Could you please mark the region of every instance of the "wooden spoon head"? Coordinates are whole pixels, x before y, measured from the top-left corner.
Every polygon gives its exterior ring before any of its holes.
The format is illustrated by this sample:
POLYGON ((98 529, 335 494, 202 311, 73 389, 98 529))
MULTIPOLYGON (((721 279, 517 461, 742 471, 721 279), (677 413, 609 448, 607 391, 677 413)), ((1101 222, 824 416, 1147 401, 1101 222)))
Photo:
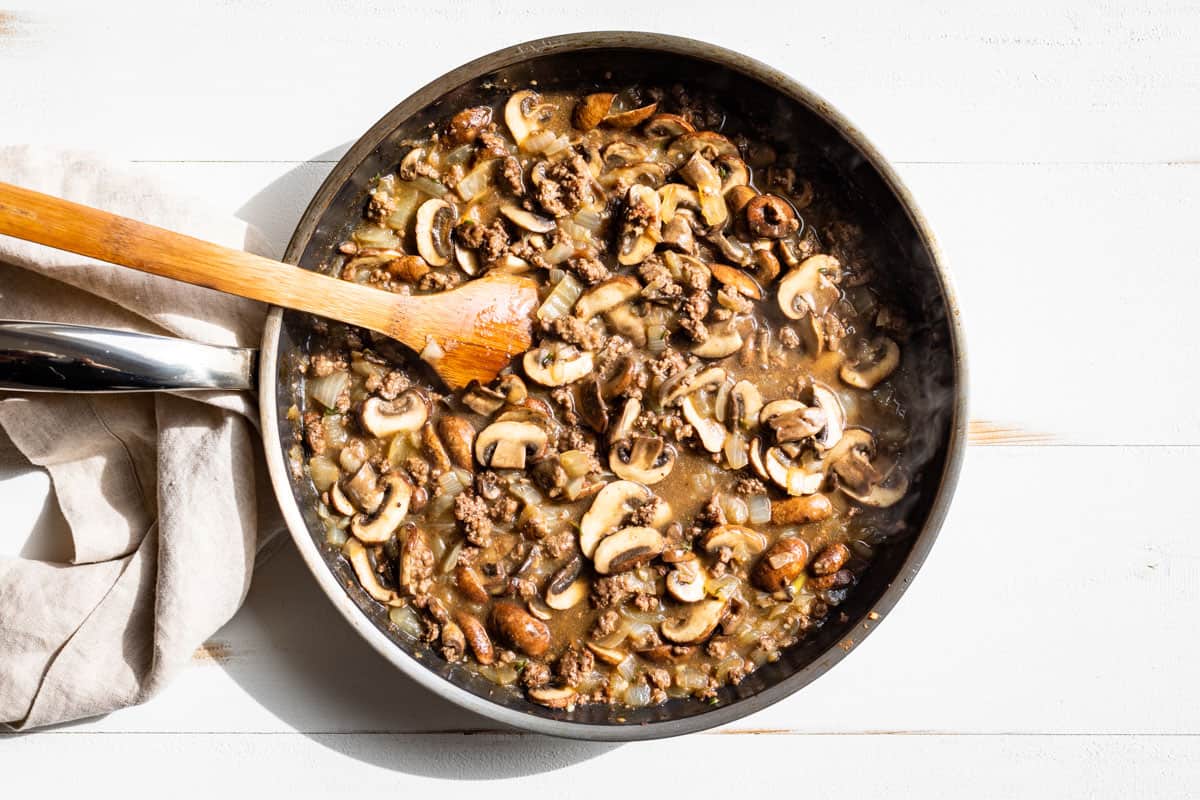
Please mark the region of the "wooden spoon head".
POLYGON ((462 388, 475 379, 486 385, 517 355, 525 352, 531 346, 534 313, 539 303, 536 282, 521 275, 498 273, 468 282, 454 289, 437 294, 405 297, 398 307, 389 330, 383 331, 421 353, 431 337, 443 354, 435 360, 426 359, 450 389, 462 388))

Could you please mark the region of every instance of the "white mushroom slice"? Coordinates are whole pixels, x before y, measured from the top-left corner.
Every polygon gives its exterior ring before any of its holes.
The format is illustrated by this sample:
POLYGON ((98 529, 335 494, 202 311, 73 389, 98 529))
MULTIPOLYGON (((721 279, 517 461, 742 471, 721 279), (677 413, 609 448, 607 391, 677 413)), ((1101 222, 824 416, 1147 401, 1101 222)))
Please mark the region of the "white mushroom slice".
POLYGON ((896 503, 907 493, 909 486, 909 480, 907 474, 897 467, 891 471, 883 480, 875 483, 865 492, 858 492, 849 486, 839 482, 838 488, 846 495, 858 503, 866 506, 882 508, 889 507, 896 503))
POLYGON ((531 135, 541 129, 545 116, 553 107, 543 103, 540 94, 530 90, 521 90, 512 95, 505 105, 505 122, 518 146, 522 146, 531 135))
POLYGON ((772 418, 799 411, 802 411, 807 408, 806 404, 798 400, 792 399, 780 399, 768 403, 762 407, 759 413, 759 424, 766 427, 772 418))
POLYGON ((824 254, 808 257, 782 278, 777 286, 777 301, 783 314, 792 319, 800 319, 810 313, 822 317, 841 296, 837 284, 841 278, 841 264, 835 257, 824 254))
POLYGON ((651 188, 641 184, 635 184, 628 189, 627 205, 630 209, 641 207, 648 218, 644 220, 644 227, 635 233, 623 233, 618 244, 618 262, 625 266, 639 264, 650 255, 661 238, 661 223, 659 195, 651 188))
POLYGON ((529 458, 535 458, 544 451, 548 438, 545 430, 534 423, 511 420, 496 421, 482 430, 477 436, 475 442, 475 456, 481 465, 488 466, 499 469, 523 469, 529 458))
POLYGON ((696 188, 704 221, 711 226, 723 225, 728 218, 728 208, 723 196, 721 176, 711 162, 697 151, 679 170, 679 175, 696 188))
POLYGON ((674 449, 665 443, 662 437, 645 437, 640 436, 616 442, 611 446, 609 464, 613 472, 623 479, 636 481, 649 485, 656 484, 666 478, 674 467, 676 456, 674 449))
POLYGON ((621 304, 604 313, 604 319, 611 331, 629 339, 635 347, 640 348, 645 347, 647 343, 647 322, 645 318, 634 313, 629 304, 621 304))
POLYGON ((701 541, 701 545, 706 553, 716 554, 723 548, 727 548, 733 552, 735 560, 743 562, 760 553, 765 549, 767 543, 766 536, 751 528, 740 525, 729 524, 715 527, 706 534, 701 541))
POLYGON ((739 351, 745 343, 741 334, 732 322, 710 327, 708 338, 703 342, 692 347, 691 352, 697 356, 710 359, 718 359, 727 357, 739 351))
POLYGON ((725 258, 742 267, 750 266, 755 260, 754 251, 748 246, 736 239, 730 239, 724 235, 723 231, 719 229, 713 229, 705 234, 706 238, 717 247, 725 258))
POLYGON ((469 276, 474 276, 478 274, 479 270, 479 260, 476 251, 465 248, 455 243, 454 248, 454 255, 456 263, 461 270, 469 276))
POLYGON ((363 427, 374 436, 382 438, 396 434, 419 430, 425 423, 428 418, 428 406, 423 396, 415 390, 407 390, 394 401, 388 402, 376 397, 371 397, 364 401, 359 414, 360 421, 363 427))
POLYGON ((383 543, 388 541, 407 515, 413 491, 412 485, 405 479, 396 474, 392 474, 386 479, 383 497, 377 509, 372 514, 358 514, 353 520, 350 527, 352 534, 361 541, 372 544, 383 543))
POLYGON ((593 556, 593 565, 597 573, 604 575, 614 574, 632 569, 651 560, 662 553, 665 543, 663 536, 655 528, 645 527, 628 527, 619 530, 602 539, 596 547, 593 556))
POLYGON ((697 560, 693 559, 688 561, 679 562, 667 576, 665 584, 668 592, 678 601, 684 603, 693 603, 704 599, 706 594, 705 587, 707 579, 707 572, 697 560))
POLYGON ((717 453, 722 450, 728 432, 722 424, 714 419, 703 414, 697 406, 693 395, 687 395, 682 400, 680 404, 684 416, 690 424, 694 427, 703 447, 710 453, 717 453))
POLYGON ((684 376, 663 398, 662 403, 664 407, 672 404, 680 398, 697 391, 707 388, 716 388, 726 381, 727 373, 725 369, 720 367, 712 367, 689 376, 684 376))
POLYGON ((591 373, 594 368, 593 354, 559 342, 555 342, 526 352, 523 359, 524 370, 529 378, 544 386, 555 387, 572 383, 591 373))
POLYGON ((638 295, 641 289, 639 281, 633 275, 618 275, 602 282, 582 295, 575 303, 574 315, 585 321, 616 307, 638 295))
POLYGON ((642 406, 640 400, 635 397, 630 397, 626 401, 621 414, 617 421, 609 430, 609 443, 620 441, 629 438, 636 420, 640 414, 642 406))
POLYGON ((745 380, 741 380, 734 384, 730 392, 729 400, 731 411, 730 416, 735 425, 739 425, 747 430, 751 430, 758 426, 760 413, 763 406, 762 395, 755 383, 745 380))
POLYGON ((602 646, 592 641, 588 641, 585 646, 594 654, 597 659, 606 664, 613 666, 620 664, 628 657, 628 653, 620 649, 602 646))
POLYGON ((663 638, 676 644, 693 644, 701 642, 710 637, 717 627, 725 611, 727 601, 714 599, 695 603, 689 606, 688 613, 680 620, 664 620, 660 628, 663 638))
POLYGON ((456 218, 455 208, 444 200, 433 198, 424 202, 418 209, 414 233, 419 253, 430 266, 438 267, 448 264, 453 252, 451 234, 456 218))
POLYGON ((822 383, 814 382, 812 389, 814 403, 823 412, 825 419, 825 426, 816 440, 819 446, 827 450, 833 448, 842 437, 845 429, 846 417, 844 409, 840 401, 832 390, 822 383))
POLYGON ((896 342, 887 337, 880 336, 872 340, 868 348, 873 357, 869 360, 852 365, 846 364, 841 367, 839 375, 843 382, 855 387, 868 390, 873 388, 892 374, 898 365, 900 358, 900 350, 896 342))
POLYGON ((346 516, 353 516, 358 511, 345 495, 341 488, 339 483, 335 482, 330 489, 330 504, 337 512, 346 516))
POLYGON ((511 204, 500 207, 500 213, 520 228, 536 233, 548 233, 556 228, 556 222, 552 219, 540 216, 520 207, 511 204))
POLYGON ((583 600, 588 594, 590 585, 586 576, 581 575, 583 564, 582 558, 577 554, 568 563, 555 573, 548 584, 545 594, 545 604, 552 610, 565 610, 573 607, 583 600))
MULTIPOLYGON (((590 559, 593 555, 596 547, 603 538, 617 529, 629 514, 654 498, 653 492, 642 484, 628 480, 619 480, 608 484, 597 494, 591 506, 580 521, 579 544, 581 552, 590 559)), ((661 525, 669 521, 670 507, 665 503, 660 503, 654 525, 661 525)))
POLYGON ((797 325, 798 332, 803 342, 805 353, 811 358, 817 358, 824 352, 826 343, 825 338, 823 317, 818 317, 813 314, 807 314, 797 325))
POLYGON ((702 153, 706 158, 715 159, 724 156, 738 157, 739 153, 737 146, 725 136, 711 131, 688 132, 677 137, 668 147, 666 154, 671 163, 683 164, 695 153, 702 153))
POLYGON ((718 172, 722 179, 721 192, 725 194, 740 186, 748 186, 750 178, 749 169, 744 161, 738 156, 723 155, 717 158, 714 163, 718 172))
POLYGON ((763 444, 761 438, 756 436, 750 441, 748 458, 751 466, 761 479, 766 480, 771 480, 770 476, 766 468, 763 456, 763 444))
POLYGON ((356 539, 351 538, 347 540, 343 547, 343 551, 351 565, 363 589, 373 598, 382 603, 390 605, 398 601, 399 597, 395 591, 388 589, 382 585, 370 561, 369 555, 363 544, 356 539))
POLYGON ((809 495, 818 492, 824 480, 824 471, 820 462, 810 469, 792 462, 780 447, 773 447, 768 449, 763 457, 765 469, 771 480, 791 496, 809 495))
POLYGON ((671 223, 675 218, 678 210, 684 209, 693 211, 697 213, 701 212, 699 196, 693 188, 677 183, 671 183, 662 186, 658 190, 660 205, 660 217, 664 224, 671 223))

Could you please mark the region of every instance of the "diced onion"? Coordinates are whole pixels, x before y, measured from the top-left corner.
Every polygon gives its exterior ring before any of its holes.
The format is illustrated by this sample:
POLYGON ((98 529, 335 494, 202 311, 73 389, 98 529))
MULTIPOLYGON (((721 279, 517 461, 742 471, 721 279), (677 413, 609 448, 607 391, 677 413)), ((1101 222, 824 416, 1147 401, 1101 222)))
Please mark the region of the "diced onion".
POLYGON ((388 447, 387 456, 389 462, 394 467, 401 467, 408 458, 412 454, 414 449, 408 436, 403 433, 401 433, 392 437, 388 447))
POLYGON ((727 599, 735 593, 741 580, 737 576, 730 574, 726 574, 719 577, 710 578, 706 582, 706 591, 710 594, 720 599, 727 599))
POLYGON ((459 181, 456 190, 462 199, 469 202, 478 197, 486 191, 492 181, 496 160, 489 160, 478 165, 459 181))
POLYGON ((566 275, 555 286, 537 311, 538 320, 549 321, 565 315, 572 309, 582 292, 582 286, 572 275, 566 275))
POLYGON ((544 501, 541 492, 530 483, 523 481, 518 481, 509 486, 509 492, 519 499, 528 507, 535 507, 539 505, 544 501))
POLYGON ((408 183, 412 186, 411 187, 424 194, 435 198, 442 199, 447 195, 449 191, 442 183, 430 179, 424 176, 418 176, 408 183))
POLYGON ((748 444, 740 431, 735 431, 727 436, 724 445, 724 453, 731 469, 738 470, 746 466, 748 462, 748 444))
POLYGON ((554 246, 547 250, 542 254, 542 258, 546 263, 553 264, 558 264, 564 262, 576 252, 576 245, 569 239, 565 238, 559 240, 554 246))
POLYGON ((340 548, 348 539, 348 535, 344 528, 340 528, 331 522, 326 524, 326 543, 334 547, 340 548))
POLYGON ((591 231, 584 227, 577 224, 570 219, 563 219, 558 222, 559 229, 579 245, 584 247, 588 246, 592 243, 593 239, 591 231))
POLYGON ((771 520, 771 502, 769 496, 765 494, 755 494, 746 499, 749 512, 748 520, 752 525, 763 524, 771 520))
POLYGON ((651 691, 649 685, 645 683, 637 683, 631 685, 625 692, 623 698, 625 703, 632 707, 643 707, 649 704, 651 695, 651 691))
POLYGON ((410 187, 406 186, 397 196, 395 205, 385 222, 390 227, 401 232, 407 229, 416 208, 419 203, 420 197, 418 193, 410 187))
POLYGON ((732 386, 730 381, 723 382, 717 391, 714 403, 714 416, 718 421, 725 422, 728 412, 728 401, 732 386))
POLYGON ((372 224, 364 224, 356 228, 352 234, 352 240, 362 248, 372 248, 395 249, 399 248, 401 244, 400 240, 395 231, 385 226, 372 224))
POLYGON ((441 166, 450 166, 467 162, 471 158, 474 148, 472 144, 465 144, 447 153, 442 158, 440 162, 441 166))
POLYGON ((556 137, 553 131, 544 129, 533 133, 526 137, 524 141, 520 143, 520 148, 526 152, 535 153, 539 153, 543 152, 555 142, 556 137))
POLYGON ((557 137, 542 149, 542 153, 547 156, 552 156, 565 150, 570 146, 570 140, 565 134, 557 137))
POLYGON ((466 484, 461 478, 457 470, 448 470, 438 477, 438 485, 440 490, 440 494, 448 495, 452 497, 460 493, 466 488, 466 484))
POLYGON ((327 408, 332 409, 336 407, 337 400, 350 381, 350 373, 342 371, 338 371, 322 377, 309 379, 306 387, 308 396, 317 401, 327 408))
POLYGON ((440 360, 445 354, 444 350, 433 336, 427 336, 425 345, 420 354, 420 358, 428 363, 433 364, 440 360))
POLYGON ((448 550, 442 563, 441 570, 441 574, 448 574, 454 569, 458 561, 459 555, 465 539, 460 539, 448 550))
POLYGON ((415 610, 409 606, 404 606, 396 607, 389 609, 389 619, 402 632, 414 638, 418 638, 421 633, 422 626, 415 610))
POLYGON ((647 348, 650 353, 655 354, 660 354, 666 349, 667 341, 667 332, 666 327, 660 324, 648 325, 646 329, 647 339, 647 348))
POLYGON ((623 659, 616 667, 615 672, 623 677, 626 681, 632 681, 636 672, 637 662, 634 656, 630 654, 623 659))
POLYGON ((715 677, 718 683, 725 683, 731 670, 737 669, 743 667, 743 659, 739 654, 732 653, 717 664, 715 677))
POLYGON ((593 234, 598 233, 603 225, 603 219, 599 211, 593 208, 584 208, 574 215, 573 220, 575 224, 593 234))
POLYGON ((318 455, 311 458, 309 462, 310 477, 318 491, 327 491, 340 477, 340 470, 337 464, 327 456, 318 455))
POLYGON ((746 502, 740 497, 736 495, 722 494, 719 501, 722 509, 728 521, 733 524, 742 525, 747 521, 748 515, 748 510, 746 502))
POLYGON ((560 464, 566 472, 571 478, 576 478, 584 476, 588 473, 592 460, 587 454, 579 450, 570 450, 560 454, 560 464))
POLYGON ((705 688, 707 685, 707 678, 701 671, 693 667, 685 665, 680 665, 676 670, 675 683, 681 687, 689 691, 693 691, 705 688))

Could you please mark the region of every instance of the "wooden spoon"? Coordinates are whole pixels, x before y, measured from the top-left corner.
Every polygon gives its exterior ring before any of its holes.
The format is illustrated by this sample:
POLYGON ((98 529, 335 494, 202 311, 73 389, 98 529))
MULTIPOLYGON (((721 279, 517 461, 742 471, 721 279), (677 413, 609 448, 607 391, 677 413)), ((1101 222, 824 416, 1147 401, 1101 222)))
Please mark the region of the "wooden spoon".
POLYGON ((461 388, 474 379, 486 384, 516 355, 528 349, 532 340, 532 316, 539 300, 533 280, 513 274, 497 274, 470 281, 452 290, 430 295, 400 295, 349 282, 187 236, 71 202, 0 182, 0 233, 123 266, 360 326, 393 337, 419 353, 433 340, 443 355, 427 361, 450 388, 461 388))

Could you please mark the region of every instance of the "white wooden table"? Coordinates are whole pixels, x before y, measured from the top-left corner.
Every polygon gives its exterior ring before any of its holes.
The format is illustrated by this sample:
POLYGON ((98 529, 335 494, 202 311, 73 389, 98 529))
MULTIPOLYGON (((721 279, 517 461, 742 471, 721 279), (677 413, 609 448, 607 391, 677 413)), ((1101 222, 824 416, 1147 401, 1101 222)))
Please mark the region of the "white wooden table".
MULTIPOLYGON (((779 2, 761 5, 755 25, 737 18, 752 5, 629 1, 519 8, 501 0, 441 0, 437 3, 291 2, 145 4, 22 0, 0 14, 0 141, 81 145, 142 163, 160 177, 258 225, 282 248, 305 203, 348 144, 407 93, 462 62, 511 42, 569 30, 632 27, 691 35, 750 53, 798 77, 857 121, 899 168, 941 236, 961 296, 972 375, 972 442, 953 512, 919 580, 881 628, 836 670, 796 696, 724 730, 670 741, 621 746, 566 742, 505 732, 418 689, 355 637, 324 600, 289 543, 261 567, 244 609, 197 654, 192 668, 150 704, 58 730, 0 738, 0 781, 7 797, 73 784, 99 798, 122 790, 178 797, 261 789, 273 796, 326 796, 335 791, 551 789, 555 796, 611 796, 614 787, 664 787, 710 797, 729 787, 776 796, 1003 797, 1185 797, 1200 792, 1200 693, 1196 665, 1200 577, 1198 364, 1200 348, 1192 313, 1200 260, 1200 10, 1196 2, 892 3, 850 10, 845 3, 779 2)), ((45 479, 0 477, 3 552, 40 553, 57 522, 44 508, 45 479)))

